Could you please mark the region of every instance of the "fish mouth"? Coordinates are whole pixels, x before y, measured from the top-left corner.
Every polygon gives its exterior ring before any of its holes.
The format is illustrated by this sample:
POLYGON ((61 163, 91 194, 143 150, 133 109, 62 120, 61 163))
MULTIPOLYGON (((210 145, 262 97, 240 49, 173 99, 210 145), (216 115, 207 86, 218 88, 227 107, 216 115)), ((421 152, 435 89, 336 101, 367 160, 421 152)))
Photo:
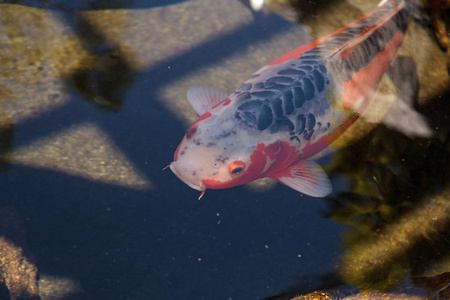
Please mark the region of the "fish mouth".
POLYGON ((200 191, 204 191, 206 189, 204 185, 202 184, 198 185, 192 184, 193 183, 187 181, 177 172, 172 163, 171 162, 170 167, 171 171, 176 175, 176 177, 193 189, 200 191))

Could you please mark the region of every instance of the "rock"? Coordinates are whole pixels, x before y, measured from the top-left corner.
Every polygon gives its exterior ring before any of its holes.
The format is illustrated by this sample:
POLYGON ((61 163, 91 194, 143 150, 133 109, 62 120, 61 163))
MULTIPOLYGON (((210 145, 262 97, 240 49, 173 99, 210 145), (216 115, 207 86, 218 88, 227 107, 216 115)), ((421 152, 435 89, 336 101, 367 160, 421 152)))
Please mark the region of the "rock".
POLYGON ((26 232, 15 209, 11 206, 0 209, 0 284, 5 286, 9 292, 9 298, 12 300, 20 299, 21 300, 40 300, 37 282, 37 268, 34 263, 32 258, 25 248, 26 232))

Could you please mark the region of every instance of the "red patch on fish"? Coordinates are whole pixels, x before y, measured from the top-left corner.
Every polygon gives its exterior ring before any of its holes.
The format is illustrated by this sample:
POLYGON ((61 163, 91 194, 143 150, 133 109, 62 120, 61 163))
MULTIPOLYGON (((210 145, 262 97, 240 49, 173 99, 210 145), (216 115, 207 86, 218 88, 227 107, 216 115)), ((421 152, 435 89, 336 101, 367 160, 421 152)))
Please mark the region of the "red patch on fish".
POLYGON ((255 180, 265 167, 267 159, 266 155, 263 152, 266 146, 262 143, 258 143, 256 151, 255 149, 250 156, 251 162, 247 169, 242 174, 236 175, 236 178, 223 182, 211 179, 203 179, 202 182, 206 188, 215 189, 222 189, 232 187, 246 183, 255 180))
POLYGON ((339 125, 338 129, 331 135, 324 136, 319 139, 314 143, 308 142, 305 146, 302 151, 302 159, 307 159, 313 156, 330 145, 348 129, 359 117, 359 114, 354 114, 353 117, 348 119, 339 125))
MULTIPOLYGON (((276 161, 270 166, 268 170, 266 170, 265 174, 275 173, 281 170, 286 168, 294 162, 299 159, 299 155, 297 154, 296 147, 289 144, 290 143, 285 141, 283 142, 279 142, 272 144, 267 147, 268 148, 274 145, 277 145, 277 151, 274 157, 276 157, 276 161)), ((263 175, 266 176, 268 175, 263 175)))
POLYGON ((273 143, 266 147, 265 151, 264 151, 267 156, 271 159, 274 159, 280 150, 280 143, 273 143))
POLYGON ((221 101, 212 107, 212 109, 213 109, 221 105, 226 106, 230 104, 231 103, 231 99, 227 98, 225 98, 225 99, 221 101))
POLYGON ((363 99, 362 106, 357 108, 360 113, 367 106, 372 94, 376 89, 378 85, 382 75, 386 70, 390 62, 395 55, 396 51, 402 42, 403 36, 401 33, 397 32, 390 42, 386 44, 386 47, 384 51, 380 51, 367 67, 362 68, 358 72, 354 73, 353 78, 343 83, 344 89, 342 104, 345 109, 351 109, 359 99, 363 99))
POLYGON ((218 104, 222 103, 224 107, 225 106, 226 106, 230 104, 231 103, 231 99, 227 98, 225 99, 221 102, 218 104))

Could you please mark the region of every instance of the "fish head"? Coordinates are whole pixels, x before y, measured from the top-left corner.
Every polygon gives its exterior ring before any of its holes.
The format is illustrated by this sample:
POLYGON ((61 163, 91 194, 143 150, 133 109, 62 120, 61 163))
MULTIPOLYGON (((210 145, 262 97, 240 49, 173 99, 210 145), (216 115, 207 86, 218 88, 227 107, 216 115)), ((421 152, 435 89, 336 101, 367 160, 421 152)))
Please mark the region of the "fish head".
POLYGON ((177 177, 192 188, 201 191, 208 189, 223 189, 247 183, 263 176, 263 171, 266 166, 267 160, 265 156, 262 152, 261 148, 252 132, 239 127, 234 118, 219 118, 213 115, 208 115, 208 117, 202 117, 187 130, 183 139, 177 149, 174 156, 174 161, 170 164, 170 168, 177 177))

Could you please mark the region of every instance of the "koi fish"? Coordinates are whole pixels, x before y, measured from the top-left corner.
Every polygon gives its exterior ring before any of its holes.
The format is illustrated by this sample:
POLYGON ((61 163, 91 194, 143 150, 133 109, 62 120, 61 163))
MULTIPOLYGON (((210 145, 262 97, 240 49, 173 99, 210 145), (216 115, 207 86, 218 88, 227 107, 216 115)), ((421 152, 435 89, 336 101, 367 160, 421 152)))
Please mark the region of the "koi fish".
POLYGON ((301 193, 315 197, 323 197, 331 193, 332 185, 324 170, 314 160, 322 153, 355 122, 367 106, 385 71, 401 45, 411 17, 412 3, 406 0, 383 0, 372 13, 328 35, 293 50, 264 66, 243 83, 230 95, 213 88, 197 85, 188 90, 187 99, 200 117, 186 132, 174 155, 174 160, 169 166, 177 177, 192 188, 202 192, 199 200, 207 189, 222 189, 241 185, 265 177, 270 177, 301 193))

